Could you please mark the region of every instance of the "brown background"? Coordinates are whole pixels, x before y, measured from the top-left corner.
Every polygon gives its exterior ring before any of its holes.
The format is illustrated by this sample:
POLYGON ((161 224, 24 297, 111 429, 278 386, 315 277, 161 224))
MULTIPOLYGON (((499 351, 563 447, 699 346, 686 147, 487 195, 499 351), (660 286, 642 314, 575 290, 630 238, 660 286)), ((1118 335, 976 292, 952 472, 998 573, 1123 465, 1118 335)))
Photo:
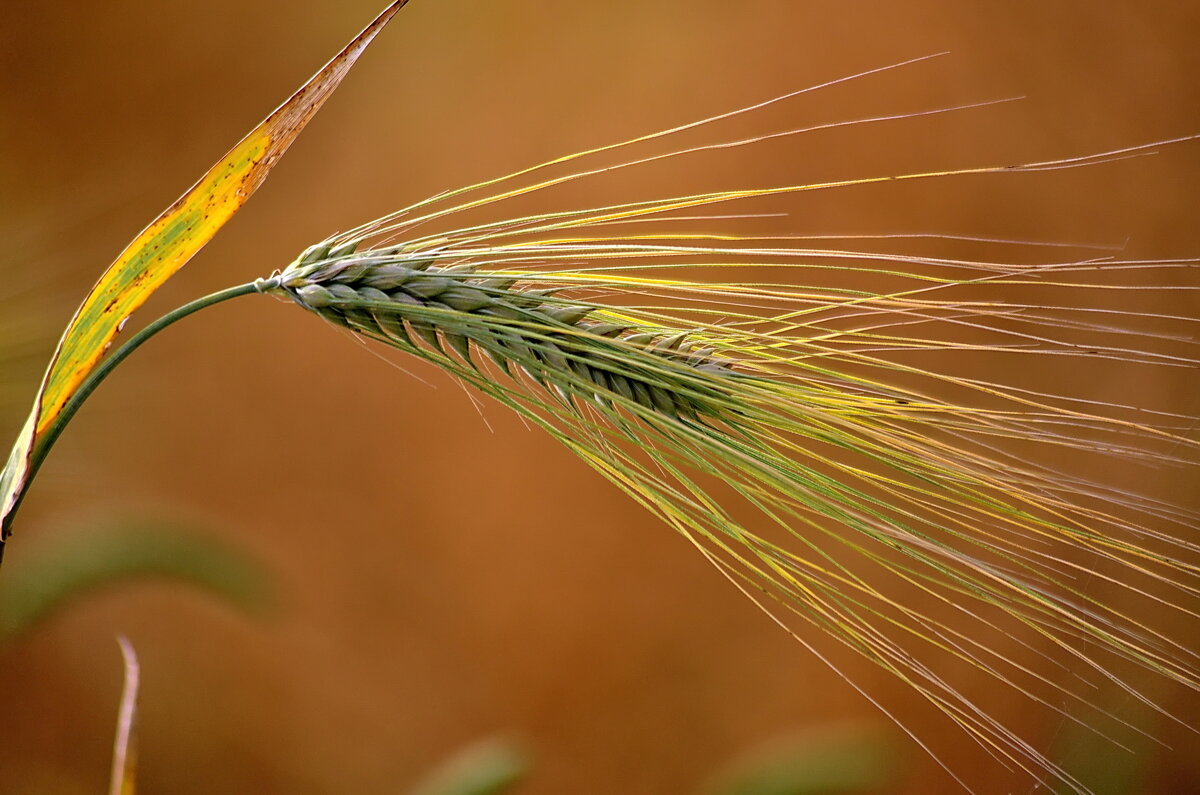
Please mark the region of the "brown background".
MULTIPOLYGON (((538 761, 526 793, 688 793, 724 760, 782 733, 880 719, 868 704, 762 617, 683 543, 554 444, 490 405, 480 417, 460 388, 420 367, 423 384, 284 304, 243 299, 176 328, 132 359, 77 419, 31 494, 5 568, 60 527, 103 510, 189 516, 262 560, 282 584, 283 613, 258 624, 180 586, 138 584, 87 601, 0 656, 0 792, 99 792, 104 785, 120 669, 113 634, 127 632, 143 658, 142 781, 146 792, 397 792, 464 742, 499 732, 523 737, 538 761)), ((147 309, 147 316, 208 291, 270 273, 315 239, 448 188, 893 61, 948 50, 946 58, 788 103, 718 131, 722 137, 1019 94, 1024 102, 942 118, 823 133, 564 192, 571 204, 708 186, 741 187, 1070 156, 1200 131, 1200 10, 1195 2, 886 2, 414 0, 376 44, 252 203, 147 309)), ((8 0, 0 14, 0 220, 15 286, 34 297, 0 304, 7 313, 38 306, 41 361, 75 301, 132 235, 373 16, 379 1, 25 3, 8 0)), ((817 194, 784 206, 797 233, 936 232, 1120 244, 1133 256, 1199 256, 1200 143, 1094 170, 817 194)), ((1131 384, 1098 369, 1071 374, 1087 394, 1200 413, 1189 372, 1131 384)), ((1200 791, 1195 742, 1179 736, 1174 750, 1148 749, 1147 792, 1200 791)), ((914 726, 982 792, 1029 791, 1029 785, 983 768, 961 738, 935 724, 914 726)), ((951 787, 932 763, 894 732, 902 770, 889 791, 919 793, 951 787)), ((1046 743, 1061 724, 996 701, 1035 740, 1046 743)), ((1147 484, 1153 492, 1195 504, 1195 489, 1184 471, 1147 484)), ((25 369, 3 380, 25 402, 37 374, 25 369)), ((851 671, 876 693, 897 687, 863 665, 851 671)), ((1195 301, 1181 295, 1169 310, 1196 315, 1195 301)), ((16 410, 4 416, 4 439, 18 428, 16 410)), ((1186 718, 1195 700, 1173 703, 1186 718)))

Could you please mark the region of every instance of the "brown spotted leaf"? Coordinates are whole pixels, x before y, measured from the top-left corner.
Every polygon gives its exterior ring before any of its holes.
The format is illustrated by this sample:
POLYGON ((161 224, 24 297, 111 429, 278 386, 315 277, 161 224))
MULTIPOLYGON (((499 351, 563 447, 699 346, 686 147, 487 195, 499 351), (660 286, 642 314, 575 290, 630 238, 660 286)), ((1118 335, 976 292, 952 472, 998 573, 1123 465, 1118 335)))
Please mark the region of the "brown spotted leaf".
POLYGON ((408 0, 396 0, 318 73, 217 162, 200 180, 133 240, 91 290, 66 329, 46 373, 30 415, 0 476, 0 545, 9 534, 12 517, 30 478, 30 459, 40 437, 53 426, 79 387, 96 367, 130 315, 147 300, 150 295, 199 251, 251 196, 281 156, 338 85, 380 31, 408 0))

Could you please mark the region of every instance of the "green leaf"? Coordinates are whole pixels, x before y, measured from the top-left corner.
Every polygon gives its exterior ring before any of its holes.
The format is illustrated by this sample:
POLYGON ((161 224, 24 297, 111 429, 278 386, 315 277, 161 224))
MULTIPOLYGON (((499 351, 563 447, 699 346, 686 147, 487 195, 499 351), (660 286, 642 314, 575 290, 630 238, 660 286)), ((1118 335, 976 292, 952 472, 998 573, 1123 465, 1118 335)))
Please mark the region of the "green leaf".
POLYGON ((734 762, 703 790, 704 795, 821 795, 825 793, 849 793, 879 790, 889 783, 893 766, 887 745, 876 732, 863 730, 845 731, 826 731, 779 739, 752 751, 734 762))
POLYGON ((499 795, 509 791, 526 776, 529 766, 528 758, 521 748, 510 741, 502 739, 488 739, 462 749, 441 765, 426 778, 424 782, 411 791, 409 795, 499 795))
POLYGON ((374 38, 408 0, 396 0, 320 71, 236 145, 128 245, 91 290, 65 331, 47 370, 30 415, 0 476, 0 546, 10 533, 12 517, 32 477, 30 463, 40 437, 51 428, 82 383, 96 367, 130 316, 171 276, 190 260, 248 200, 276 163, 339 84, 374 38))
POLYGON ((272 606, 270 577, 258 562, 202 533, 164 524, 143 521, 111 523, 101 528, 72 532, 24 558, 21 565, 0 581, 0 640, 11 640, 29 633, 50 618, 95 593, 132 582, 153 579, 187 583, 249 614, 262 614, 272 606))

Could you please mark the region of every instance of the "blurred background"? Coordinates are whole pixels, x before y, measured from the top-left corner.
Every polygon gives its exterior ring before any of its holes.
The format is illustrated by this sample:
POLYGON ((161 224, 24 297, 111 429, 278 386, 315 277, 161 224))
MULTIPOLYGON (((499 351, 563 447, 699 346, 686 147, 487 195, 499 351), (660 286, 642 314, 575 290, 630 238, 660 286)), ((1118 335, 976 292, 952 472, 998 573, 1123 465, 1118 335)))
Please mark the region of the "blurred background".
MULTIPOLYGON (((955 785, 937 765, 855 691, 758 612, 681 540, 552 441, 425 367, 377 355, 288 305, 245 298, 175 326, 122 366, 73 423, 28 496, 0 579, 104 519, 182 522, 255 562, 275 592, 273 612, 252 617, 184 583, 140 580, 84 598, 0 648, 0 793, 97 793, 105 786, 121 671, 114 634, 128 635, 143 661, 140 780, 146 792, 406 793, 439 761, 482 737, 516 737, 532 762, 519 793, 692 793, 710 785, 736 759, 786 738, 819 749, 832 738, 870 736, 887 749, 886 775, 828 783, 822 791, 941 792, 955 785)), ((948 50, 935 60, 807 95, 712 130, 709 140, 1013 96, 1021 102, 937 117, 822 132, 583 183, 538 199, 542 208, 717 188, 753 187, 1067 157, 1200 132, 1200 7, 1196 3, 1062 2, 616 0, 608 3, 414 0, 388 28, 249 205, 133 322, 142 322, 202 293, 270 274, 314 241, 441 191, 886 64, 948 50)), ((0 225, 5 247, 0 438, 14 438, 57 335, 95 278, 129 239, 381 10, 382 1, 8 3, 0 11, 0 225)), ((789 214, 740 226, 804 234, 938 233, 1122 246, 1125 257, 1199 256, 1200 142, 1105 167, 810 193, 752 210, 789 214)), ((1112 792, 1200 793, 1197 740, 1159 716, 1150 725, 1171 747, 1142 742, 1136 760, 1074 736, 1066 724, 992 692, 977 695, 1032 740, 1112 792)), ((1069 374, 1081 393, 1197 415, 1194 374, 1177 370, 1145 376, 1091 366, 1069 374)), ((980 793, 1038 791, 1019 775, 995 770, 954 729, 916 717, 910 728, 980 793)), ((1185 471, 1138 475, 1137 488, 1195 507, 1198 489, 1185 471)), ((913 700, 886 674, 848 660, 847 674, 901 709, 913 700)), ((929 251, 946 256, 1015 256, 948 241, 929 251)), ((1200 307, 1183 292, 1154 310, 1194 316, 1200 307)), ((1186 720, 1200 705, 1166 690, 1155 693, 1186 720)))

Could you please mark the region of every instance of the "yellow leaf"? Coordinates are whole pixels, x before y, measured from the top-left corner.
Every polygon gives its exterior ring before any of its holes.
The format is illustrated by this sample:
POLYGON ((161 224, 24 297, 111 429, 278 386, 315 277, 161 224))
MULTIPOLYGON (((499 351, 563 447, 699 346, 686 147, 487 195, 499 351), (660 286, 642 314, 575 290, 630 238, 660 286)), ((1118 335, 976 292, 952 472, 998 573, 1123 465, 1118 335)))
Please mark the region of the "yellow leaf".
POLYGON ((18 439, 0 479, 0 543, 8 536, 12 516, 30 478, 30 459, 40 436, 53 425, 80 385, 95 368, 129 316, 216 234, 265 179, 268 173, 379 32, 409 0, 396 0, 295 94, 237 144, 189 190, 134 239, 95 285, 68 325, 48 367, 31 414, 18 439))

